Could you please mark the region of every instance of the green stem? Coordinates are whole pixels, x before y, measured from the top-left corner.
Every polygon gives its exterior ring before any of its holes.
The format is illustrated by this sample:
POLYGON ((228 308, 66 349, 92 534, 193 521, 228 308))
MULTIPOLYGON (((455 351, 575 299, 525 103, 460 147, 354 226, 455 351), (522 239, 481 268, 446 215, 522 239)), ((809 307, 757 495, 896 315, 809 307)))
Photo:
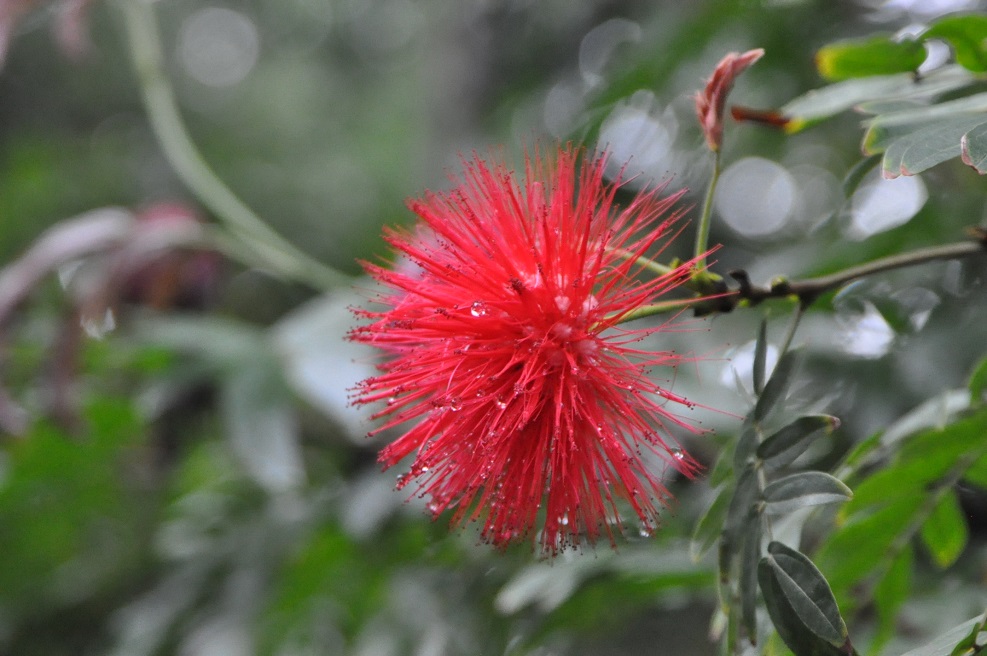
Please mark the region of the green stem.
POLYGON ((606 250, 615 254, 625 259, 633 259, 635 264, 659 276, 664 276, 672 273, 677 269, 659 263, 646 257, 636 255, 630 251, 618 248, 608 247, 606 250))
POLYGON ((721 157, 719 151, 714 151, 713 156, 713 169, 711 178, 706 192, 699 224, 697 229, 694 254, 697 259, 696 271, 704 271, 706 267, 706 254, 708 250, 708 241, 711 221, 713 201, 717 184, 721 171, 721 157))
POLYGON ((634 320, 681 309, 687 308, 704 299, 698 298, 681 299, 661 302, 638 307, 622 316, 619 323, 623 323, 634 320))
POLYGON ((145 0, 120 0, 118 4, 123 10, 130 51, 150 124, 167 160, 182 181, 217 218, 234 237, 243 242, 252 264, 262 264, 283 275, 306 283, 318 289, 327 289, 347 282, 349 277, 304 253, 272 229, 234 194, 214 173, 198 152, 183 123, 174 94, 168 79, 152 4, 145 0))
POLYGON ((790 324, 784 340, 778 354, 779 360, 789 350, 800 322, 804 314, 807 307, 807 303, 800 302, 797 307, 790 324))

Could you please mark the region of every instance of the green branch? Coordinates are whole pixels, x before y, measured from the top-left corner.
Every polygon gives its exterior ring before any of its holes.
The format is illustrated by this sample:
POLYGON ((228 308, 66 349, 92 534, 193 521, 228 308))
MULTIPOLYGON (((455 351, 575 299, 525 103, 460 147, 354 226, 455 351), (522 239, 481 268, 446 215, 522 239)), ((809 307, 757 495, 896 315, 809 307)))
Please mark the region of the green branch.
POLYGON ((229 232, 244 245, 248 264, 265 266, 282 275, 308 284, 317 289, 326 289, 348 282, 349 277, 307 255, 276 232, 239 199, 216 175, 202 158, 185 128, 166 71, 152 3, 142 0, 119 0, 118 5, 122 8, 131 56, 141 90, 143 102, 153 131, 169 163, 183 182, 216 217, 229 232))
POLYGON ((714 151, 712 175, 705 196, 700 219, 697 229, 694 254, 697 259, 696 271, 706 271, 706 254, 708 250, 708 243, 711 221, 713 202, 718 181, 721 171, 721 157, 719 151, 714 151))

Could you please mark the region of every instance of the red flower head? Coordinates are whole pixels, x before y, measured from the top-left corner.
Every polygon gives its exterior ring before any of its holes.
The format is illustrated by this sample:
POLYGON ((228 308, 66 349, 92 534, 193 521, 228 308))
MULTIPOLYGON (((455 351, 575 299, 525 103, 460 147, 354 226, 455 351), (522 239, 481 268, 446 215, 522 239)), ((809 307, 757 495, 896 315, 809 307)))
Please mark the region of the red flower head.
POLYGON ((716 152, 722 144, 723 130, 723 121, 726 99, 737 77, 764 55, 764 49, 754 49, 741 54, 733 52, 723 57, 714 70, 703 91, 696 94, 695 99, 698 118, 710 150, 716 152))
POLYGON ((620 524, 617 501, 622 498, 639 517, 643 531, 653 530, 668 493, 653 469, 662 461, 688 476, 697 470, 696 462, 673 445, 667 429, 674 425, 696 430, 673 410, 675 404, 692 408, 692 403, 651 381, 649 370, 673 368, 686 357, 672 352, 648 352, 633 348, 636 341, 665 328, 627 329, 617 326, 629 313, 688 280, 695 264, 689 261, 665 275, 639 281, 639 258, 668 237, 678 212, 666 217, 682 192, 663 199, 654 191, 640 195, 623 210, 614 208, 617 185, 604 182, 605 157, 579 162, 579 151, 562 148, 553 164, 529 157, 523 182, 502 165, 468 161, 462 183, 449 194, 430 194, 409 204, 423 224, 417 232, 389 230, 385 239, 414 265, 391 270, 367 264, 368 272, 390 290, 384 311, 356 311, 372 322, 352 331, 352 339, 379 347, 393 357, 380 366, 382 373, 357 387, 355 403, 386 402, 376 416, 389 418, 375 433, 404 424, 405 433, 381 452, 379 459, 387 468, 415 452, 410 473, 399 478, 399 489, 414 479, 434 516, 454 507, 453 523, 483 519, 482 538, 500 547, 516 539, 539 540, 536 526, 541 522, 540 549, 552 554, 584 537, 591 543, 604 532, 612 542, 620 524))

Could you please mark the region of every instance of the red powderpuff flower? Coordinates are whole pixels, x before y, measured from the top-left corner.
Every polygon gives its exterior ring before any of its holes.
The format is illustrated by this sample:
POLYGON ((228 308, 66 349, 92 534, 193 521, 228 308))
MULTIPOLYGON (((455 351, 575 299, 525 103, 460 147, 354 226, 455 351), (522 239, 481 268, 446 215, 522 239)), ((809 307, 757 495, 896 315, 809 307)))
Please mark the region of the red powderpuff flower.
POLYGON ((621 528, 618 502, 621 498, 636 512, 645 533, 656 529, 658 510, 670 497, 654 468, 663 462, 689 477, 698 469, 695 461, 675 446, 668 429, 674 425, 697 430, 674 409, 694 405, 651 380, 650 370, 670 371, 687 357, 673 352, 646 352, 633 347, 637 341, 675 325, 633 329, 617 327, 628 314, 682 284, 694 272, 694 262, 686 262, 665 275, 644 277, 637 259, 667 240, 680 213, 671 211, 682 192, 661 199, 657 190, 640 195, 622 210, 614 206, 618 185, 604 181, 605 157, 581 160, 577 149, 561 149, 554 164, 529 156, 523 181, 500 164, 469 161, 460 185, 447 194, 430 194, 408 205, 422 220, 418 231, 387 230, 386 241, 411 264, 389 269, 365 263, 367 271, 387 288, 382 311, 355 310, 371 322, 352 331, 351 339, 378 347, 391 356, 380 368, 381 375, 364 380, 356 390, 355 403, 385 403, 375 416, 389 419, 371 435, 400 426, 406 431, 379 454, 385 469, 415 453, 411 471, 399 479, 399 489, 414 479, 434 516, 454 507, 453 524, 483 519, 482 538, 498 546, 522 539, 540 540, 542 552, 553 553, 584 538, 590 543, 621 528))

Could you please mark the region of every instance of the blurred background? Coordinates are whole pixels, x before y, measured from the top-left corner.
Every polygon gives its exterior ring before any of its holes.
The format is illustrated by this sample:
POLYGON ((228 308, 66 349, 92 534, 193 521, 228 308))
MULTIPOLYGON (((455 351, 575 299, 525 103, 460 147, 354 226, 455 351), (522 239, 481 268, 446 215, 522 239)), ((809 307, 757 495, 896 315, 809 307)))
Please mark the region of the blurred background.
MULTIPOLYGON (((347 407, 348 388, 372 372, 372 356, 343 339, 368 291, 357 260, 388 258, 380 227, 413 221, 404 199, 447 187, 465 155, 494 152, 519 163, 525 146, 573 140, 610 149, 615 165, 627 164, 629 191, 665 180, 692 189, 685 202, 699 205, 711 166, 690 98, 725 53, 763 46, 767 55, 739 81, 731 103, 771 109, 819 85, 813 52, 828 41, 879 31, 912 30, 942 13, 985 9, 973 0, 580 0, 255 0, 239 2, 155 1, 168 72, 190 132, 206 161, 242 200, 299 249, 355 277, 326 294, 211 254, 185 252, 125 266, 104 251, 63 262, 25 291, 16 311, 0 318, 0 506, 0 653, 15 656, 87 654, 209 656, 335 654, 374 656, 469 654, 713 654, 707 633, 715 601, 712 558, 692 562, 687 536, 711 497, 706 482, 668 481, 679 500, 658 535, 629 534, 614 552, 605 544, 545 562, 523 545, 500 554, 481 544, 473 528, 453 531, 423 513, 424 501, 393 490, 398 470, 380 473, 365 411, 347 407), (113 304, 92 304, 111 285, 113 304)), ((145 116, 119 4, 95 0, 72 20, 73 2, 0 1, 10 38, 0 78, 0 266, 13 265, 47 229, 70 217, 175 221, 183 226, 213 219, 173 172, 145 116), (90 43, 72 51, 58 26, 69 20, 90 43)), ((848 114, 792 138, 759 126, 728 124, 711 242, 722 243, 715 271, 746 268, 757 283, 825 272, 906 249, 954 241, 984 217, 984 181, 956 160, 917 176, 884 181, 874 171, 848 196, 842 181, 860 158, 858 116, 848 114)), ((811 311, 798 334, 811 354, 794 401, 800 411, 830 412, 844 420, 840 432, 811 455, 825 467, 852 445, 937 394, 960 386, 983 348, 983 266, 955 262, 932 264, 852 284, 811 311)), ((675 391, 722 412, 702 416, 708 433, 686 443, 707 465, 736 430, 752 399, 750 369, 757 324, 767 314, 771 342, 780 343, 791 308, 779 305, 689 323, 694 330, 662 338, 654 347, 694 353, 700 361, 675 374, 675 391)), ((970 495, 975 555, 935 580, 955 593, 905 607, 902 636, 888 651, 977 613, 986 562, 983 496, 970 495)), ((690 229, 669 255, 686 255, 691 245, 690 229)))

